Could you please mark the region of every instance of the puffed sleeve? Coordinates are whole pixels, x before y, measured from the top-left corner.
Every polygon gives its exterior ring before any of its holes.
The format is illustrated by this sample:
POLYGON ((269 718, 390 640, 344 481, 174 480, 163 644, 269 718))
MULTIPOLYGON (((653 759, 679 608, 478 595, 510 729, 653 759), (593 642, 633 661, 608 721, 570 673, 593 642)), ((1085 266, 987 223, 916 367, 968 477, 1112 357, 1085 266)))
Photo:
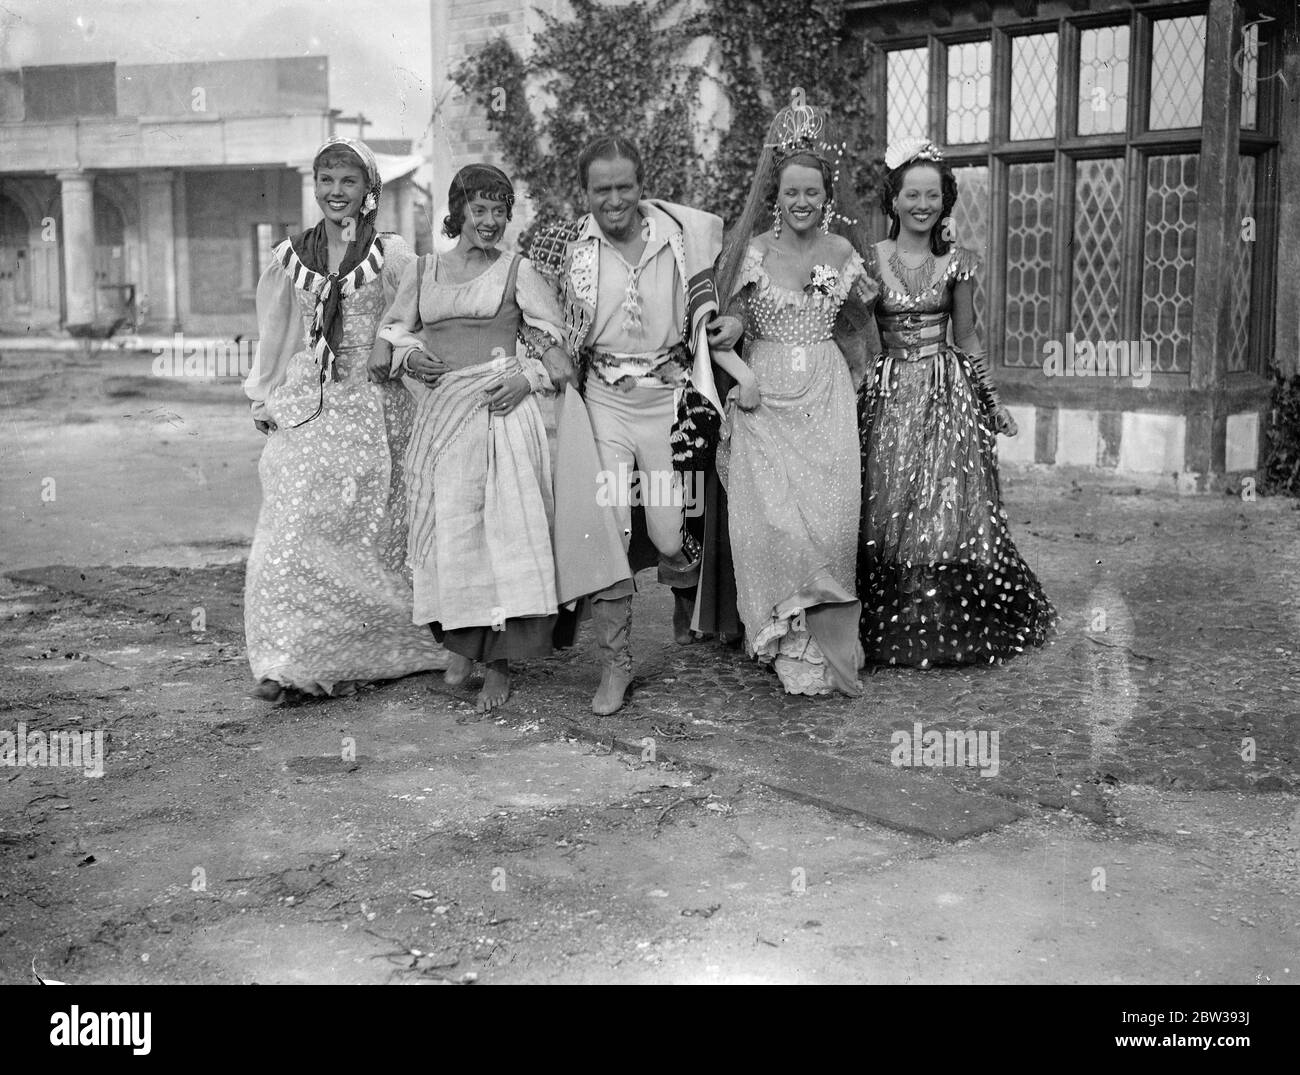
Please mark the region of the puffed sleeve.
POLYGON ((562 313, 556 296, 550 284, 537 270, 529 259, 522 258, 516 274, 516 301, 522 316, 519 335, 525 344, 527 355, 523 362, 524 372, 534 392, 550 393, 553 384, 540 357, 551 347, 563 348, 562 313))
POLYGON ((516 277, 516 301, 521 310, 524 322, 546 334, 557 346, 563 343, 563 315, 554 290, 535 268, 529 259, 523 258, 520 263, 516 277))
POLYGON ((258 284, 256 299, 259 339, 252 367, 244 383, 244 391, 252 403, 253 417, 257 420, 270 420, 264 405, 268 395, 285 381, 290 361, 294 354, 305 347, 304 331, 291 277, 278 261, 273 261, 263 272, 258 284))
POLYGON ((386 306, 391 304, 396 295, 406 267, 415 261, 415 253, 406 241, 397 233, 384 233, 381 240, 384 257, 384 265, 382 273, 384 290, 384 299, 386 306))
MULTIPOLYGON (((419 299, 417 282, 419 259, 412 255, 405 260, 400 272, 396 277, 397 282, 393 296, 381 321, 379 335, 393 345, 391 371, 394 376, 399 375, 407 356, 421 345, 415 329, 421 324, 419 313, 419 299)), ((387 282, 388 263, 386 259, 385 278, 387 282)))

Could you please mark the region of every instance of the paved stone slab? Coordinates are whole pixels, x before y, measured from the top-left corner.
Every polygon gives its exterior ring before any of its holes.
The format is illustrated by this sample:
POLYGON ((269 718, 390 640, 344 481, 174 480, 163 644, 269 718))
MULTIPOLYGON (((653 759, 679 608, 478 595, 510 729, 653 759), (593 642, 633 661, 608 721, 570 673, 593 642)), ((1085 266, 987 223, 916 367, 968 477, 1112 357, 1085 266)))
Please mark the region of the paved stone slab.
MULTIPOLYGON (((865 819, 898 831, 952 842, 985 833, 1027 815, 1025 810, 1005 800, 959 791, 942 781, 900 769, 858 764, 788 742, 776 746, 765 740, 723 734, 684 742, 655 744, 656 757, 756 782, 792 799, 865 819)), ((636 756, 644 750, 639 740, 602 734, 594 721, 569 725, 582 738, 609 744, 636 756)))

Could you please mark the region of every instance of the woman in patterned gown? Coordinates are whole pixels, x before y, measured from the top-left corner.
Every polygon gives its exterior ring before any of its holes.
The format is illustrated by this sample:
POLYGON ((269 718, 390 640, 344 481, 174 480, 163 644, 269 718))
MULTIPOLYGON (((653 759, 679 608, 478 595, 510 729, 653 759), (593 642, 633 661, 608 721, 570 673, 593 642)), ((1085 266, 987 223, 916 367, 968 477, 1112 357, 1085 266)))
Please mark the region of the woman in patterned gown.
POLYGON ((287 688, 314 695, 349 694, 357 683, 447 667, 449 657, 427 632, 411 623, 412 589, 406 563, 406 509, 402 465, 414 404, 401 382, 386 383, 392 346, 376 338, 380 321, 413 254, 400 236, 375 233, 374 224, 381 184, 374 156, 362 142, 331 137, 313 161, 316 198, 324 218, 312 228, 279 244, 257 287, 260 346, 245 386, 257 427, 269 436, 259 464, 263 501, 247 566, 244 629, 258 697, 278 701, 287 688))
POLYGON ((779 114, 765 149, 773 152, 769 198, 773 215, 773 228, 749 242, 731 290, 735 295, 727 314, 742 320, 747 339, 742 358, 746 366, 730 409, 731 434, 719 449, 718 469, 726 487, 738 606, 745 630, 747 652, 774 667, 786 692, 803 694, 860 693, 859 603, 853 589, 860 496, 858 445, 852 380, 845 356, 832 337, 838 314, 852 291, 865 304, 873 297, 873 286, 851 241, 829 231, 835 211, 834 141, 827 138, 825 113, 797 102, 779 114))
POLYGON ((972 296, 978 256, 948 240, 946 225, 956 201, 956 180, 938 150, 924 139, 912 139, 888 150, 881 209, 891 218, 890 238, 873 247, 865 267, 878 286, 875 314, 883 348, 859 395, 863 497, 857 580, 863 607, 861 638, 868 662, 926 668, 938 665, 997 662, 1044 642, 1056 616, 1038 581, 1013 544, 1001 500, 996 453, 996 433, 1016 435, 1015 423, 997 396, 975 325, 972 296), (955 346, 947 341, 950 323, 955 346))

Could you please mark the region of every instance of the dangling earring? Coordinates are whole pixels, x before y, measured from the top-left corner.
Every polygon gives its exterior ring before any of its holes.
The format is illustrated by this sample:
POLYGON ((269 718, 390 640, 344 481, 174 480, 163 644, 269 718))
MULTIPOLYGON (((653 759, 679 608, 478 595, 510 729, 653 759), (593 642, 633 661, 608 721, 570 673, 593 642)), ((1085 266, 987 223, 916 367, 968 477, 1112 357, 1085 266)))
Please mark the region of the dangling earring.
POLYGON ((773 207, 773 229, 772 227, 773 238, 779 238, 782 227, 782 219, 779 204, 774 202, 773 207))
POLYGON ((823 205, 823 215, 820 224, 820 230, 824 236, 829 234, 831 223, 834 216, 833 201, 829 201, 823 205))

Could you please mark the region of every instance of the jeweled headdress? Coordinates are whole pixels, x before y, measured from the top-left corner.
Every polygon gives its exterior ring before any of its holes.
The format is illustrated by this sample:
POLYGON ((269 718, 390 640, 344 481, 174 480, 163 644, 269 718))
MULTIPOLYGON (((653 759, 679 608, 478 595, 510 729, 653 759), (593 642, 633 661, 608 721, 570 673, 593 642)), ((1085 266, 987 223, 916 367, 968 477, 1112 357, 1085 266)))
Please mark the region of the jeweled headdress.
POLYGON ((819 150, 825 148, 821 141, 827 126, 825 113, 807 104, 804 91, 800 86, 792 91, 790 105, 780 110, 771 124, 764 146, 774 150, 778 162, 798 153, 810 153, 820 156, 819 150))
POLYGON ((800 154, 808 154, 824 162, 831 169, 834 197, 830 211, 830 229, 847 238, 864 257, 870 241, 853 188, 848 162, 848 146, 838 135, 836 126, 826 109, 808 103, 804 89, 797 87, 792 90, 789 103, 776 113, 764 139, 743 211, 731 232, 720 263, 717 280, 719 293, 724 302, 730 297, 751 238, 770 217, 772 188, 785 162, 800 154))

